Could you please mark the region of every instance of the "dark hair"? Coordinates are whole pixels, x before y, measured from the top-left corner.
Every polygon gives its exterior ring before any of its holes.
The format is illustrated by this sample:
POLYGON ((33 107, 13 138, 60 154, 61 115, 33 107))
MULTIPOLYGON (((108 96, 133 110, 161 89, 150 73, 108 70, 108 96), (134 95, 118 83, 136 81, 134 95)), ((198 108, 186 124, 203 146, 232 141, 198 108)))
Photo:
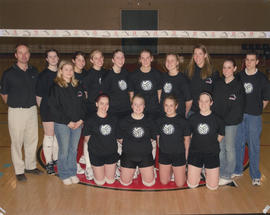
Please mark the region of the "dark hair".
POLYGON ((16 44, 16 45, 14 49, 14 53, 17 53, 17 50, 19 46, 23 46, 27 47, 29 51, 30 51, 30 50, 29 46, 25 43, 20 43, 16 44))
POLYGON ((108 94, 102 93, 100 94, 96 97, 95 102, 99 102, 101 98, 108 98, 108 99, 110 102, 110 98, 108 94))
POLYGON ((250 50, 252 51, 248 51, 246 54, 246 58, 248 55, 252 55, 256 56, 256 60, 259 58, 258 53, 253 50, 250 50))
POLYGON ((125 55, 125 54, 121 49, 117 49, 113 51, 112 53, 112 57, 113 59, 118 52, 124 53, 122 54, 125 55))
POLYGON ((145 104, 145 99, 144 98, 141 94, 137 94, 132 97, 131 103, 132 105, 135 98, 139 98, 143 100, 145 104))
POLYGON ((163 103, 164 106, 165 102, 165 101, 169 99, 174 101, 175 105, 178 105, 179 103, 177 98, 173 95, 167 95, 164 100, 163 103))
POLYGON ((59 57, 59 53, 56 49, 52 48, 47 50, 46 49, 45 54, 46 59, 48 57, 48 53, 51 52, 55 52, 58 57, 59 57))
POLYGON ((74 60, 78 57, 76 56, 83 56, 85 60, 86 56, 86 54, 84 52, 80 51, 76 51, 72 56, 73 61, 74 60))
POLYGON ((199 100, 202 95, 207 95, 210 99, 211 103, 213 101, 212 96, 212 94, 210 92, 204 91, 200 93, 199 98, 199 100))
POLYGON ((232 58, 226 58, 223 63, 224 64, 226 62, 231 62, 233 64, 233 68, 234 67, 238 66, 236 65, 236 61, 232 58))
POLYGON ((141 57, 141 54, 145 52, 150 54, 151 58, 153 56, 152 51, 148 49, 142 49, 139 54, 139 57, 141 57))

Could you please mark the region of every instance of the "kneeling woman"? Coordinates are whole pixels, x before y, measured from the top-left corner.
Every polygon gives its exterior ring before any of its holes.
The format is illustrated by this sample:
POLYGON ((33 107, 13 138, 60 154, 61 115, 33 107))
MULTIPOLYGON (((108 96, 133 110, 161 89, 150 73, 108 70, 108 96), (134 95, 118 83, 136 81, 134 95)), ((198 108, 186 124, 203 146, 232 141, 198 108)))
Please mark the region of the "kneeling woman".
POLYGON ((219 155, 219 143, 222 139, 225 134, 225 129, 224 122, 218 117, 212 113, 210 108, 213 103, 211 95, 206 92, 202 92, 199 97, 199 106, 200 112, 192 115, 189 121, 192 135, 188 158, 188 176, 187 183, 190 188, 195 188, 199 185, 201 172, 203 166, 205 167, 206 179, 206 186, 211 190, 215 190, 218 188, 219 180, 219 168, 220 164, 219 155))
POLYGON ((97 112, 91 115, 87 120, 84 126, 84 131, 83 133, 85 137, 84 144, 88 144, 88 148, 90 160, 93 169, 94 175, 94 180, 97 185, 102 186, 105 182, 108 184, 113 184, 115 180, 116 163, 119 159, 119 156, 117 152, 116 129, 117 123, 117 119, 114 117, 107 114, 109 107, 109 98, 107 94, 102 94, 97 97, 96 102, 97 112))
POLYGON ((186 159, 188 154, 188 150, 190 141, 190 131, 189 126, 187 121, 178 114, 177 115, 176 111, 178 107, 178 101, 173 95, 165 97, 164 102, 164 110, 166 115, 162 117, 157 120, 158 129, 159 149, 159 166, 160 180, 162 184, 166 184, 170 182, 172 171, 173 170, 176 185, 181 187, 185 184, 186 180, 186 159))
POLYGON ((154 162, 152 154, 152 145, 151 143, 152 139, 156 139, 155 125, 150 117, 146 117, 143 113, 145 105, 145 101, 143 97, 139 95, 135 95, 132 100, 132 106, 133 113, 120 121, 119 130, 119 136, 123 145, 123 149, 121 157, 121 168, 120 183, 125 186, 127 186, 131 184, 137 166, 138 166, 141 174, 143 184, 149 187, 155 185, 154 166, 154 162))
POLYGON ((65 185, 69 185, 73 183, 78 183, 79 181, 76 175, 77 170, 76 159, 78 142, 81 134, 81 130, 86 111, 86 98, 82 87, 75 78, 74 73, 74 66, 72 62, 66 61, 61 61, 59 67, 55 81, 55 84, 52 86, 48 101, 52 116, 53 116, 55 133, 59 145, 58 160, 58 172, 60 177, 65 185))

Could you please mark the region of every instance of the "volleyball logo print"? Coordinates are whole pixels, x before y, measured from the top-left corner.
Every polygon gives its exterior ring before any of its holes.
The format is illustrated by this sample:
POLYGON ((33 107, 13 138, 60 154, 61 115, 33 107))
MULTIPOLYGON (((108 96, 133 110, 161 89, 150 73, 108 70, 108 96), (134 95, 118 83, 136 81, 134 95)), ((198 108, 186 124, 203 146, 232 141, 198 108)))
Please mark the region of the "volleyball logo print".
POLYGON ((198 133, 202 135, 207 135, 209 132, 209 126, 208 125, 204 123, 200 123, 198 127, 198 133))
POLYGON ((100 131, 102 135, 106 136, 110 134, 112 129, 110 125, 108 124, 104 124, 106 125, 101 125, 100 127, 100 131))
POLYGON ((123 91, 127 89, 127 84, 125 80, 119 80, 118 83, 119 88, 123 91))
POLYGON ((150 91, 152 88, 152 82, 149 80, 144 80, 146 81, 142 81, 141 84, 141 88, 145 91, 150 91))
POLYGON ((144 136, 144 129, 141 127, 134 127, 132 131, 133 136, 136 138, 140 138, 144 136))
POLYGON ((172 89, 172 84, 167 82, 167 83, 164 84, 163 88, 164 92, 168 94, 169 93, 171 93, 172 89))
POLYGON ((164 134, 168 135, 172 135, 174 133, 175 129, 173 125, 171 124, 165 124, 162 129, 164 133, 164 134))
POLYGON ((253 90, 253 85, 250 83, 244 83, 244 86, 246 94, 250 94, 253 90))

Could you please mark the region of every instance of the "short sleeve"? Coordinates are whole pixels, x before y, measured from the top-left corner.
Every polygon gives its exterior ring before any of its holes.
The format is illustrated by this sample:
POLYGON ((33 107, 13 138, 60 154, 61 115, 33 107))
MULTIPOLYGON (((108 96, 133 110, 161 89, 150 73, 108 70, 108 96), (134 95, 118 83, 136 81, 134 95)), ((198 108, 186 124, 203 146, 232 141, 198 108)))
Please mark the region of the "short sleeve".
POLYGON ((117 129, 116 133, 117 135, 117 139, 123 139, 125 131, 124 129, 125 127, 125 119, 121 119, 123 120, 119 120, 117 124, 117 129))
POLYGON ((162 89, 163 85, 163 81, 161 80, 163 80, 161 72, 158 70, 156 70, 156 74, 157 84, 157 90, 158 90, 162 89))
POLYGON ((135 88, 134 83, 134 73, 137 71, 130 73, 128 75, 128 91, 130 92, 134 92, 135 89, 133 88, 135 88))
POLYGON ((225 136, 225 124, 224 120, 220 119, 222 118, 216 117, 218 126, 218 134, 222 136, 225 136))
POLYGON ((151 139, 152 139, 156 140, 158 133, 158 128, 156 124, 151 118, 150 121, 150 125, 151 139))
POLYGON ((84 124, 83 131, 82 130, 83 136, 88 136, 93 134, 92 129, 92 122, 91 124, 92 121, 89 117, 84 124))
POLYGON ((262 92, 263 100, 270 100, 270 83, 268 79, 264 76, 263 79, 263 83, 262 92))
POLYGON ((0 85, 0 93, 4 95, 7 94, 8 94, 8 74, 7 76, 8 71, 5 71, 2 76, 1 82, 0 85))
POLYGON ((191 135, 191 131, 189 123, 187 120, 183 120, 183 128, 184 128, 183 132, 184 136, 190 136, 191 135))

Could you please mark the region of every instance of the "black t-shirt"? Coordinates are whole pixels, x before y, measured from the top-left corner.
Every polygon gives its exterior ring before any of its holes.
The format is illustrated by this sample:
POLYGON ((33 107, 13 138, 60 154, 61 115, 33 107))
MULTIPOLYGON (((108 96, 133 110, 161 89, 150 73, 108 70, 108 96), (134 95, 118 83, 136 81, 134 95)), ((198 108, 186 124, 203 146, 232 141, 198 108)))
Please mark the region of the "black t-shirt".
POLYGON ((102 84, 102 91, 110 96, 110 106, 109 111, 115 113, 120 112, 124 112, 130 110, 130 100, 128 92, 128 71, 124 69, 121 69, 121 71, 119 74, 114 72, 113 70, 110 70, 106 76, 102 84))
POLYGON ((83 80, 83 86, 86 91, 87 91, 88 97, 87 99, 88 103, 88 108, 92 109, 90 111, 96 110, 95 101, 98 95, 102 93, 102 83, 104 78, 106 74, 106 70, 103 69, 103 67, 100 71, 93 69, 95 68, 91 68, 88 73, 83 80))
POLYGON ((174 95, 177 99, 179 103, 177 111, 179 113, 183 116, 185 116, 185 111, 186 109, 185 102, 188 101, 192 100, 191 93, 189 86, 188 81, 185 76, 181 73, 180 72, 175 76, 171 76, 167 73, 163 73, 162 76, 162 83, 163 89, 162 87, 161 102, 162 106, 166 96, 170 95, 174 95))
POLYGON ((204 79, 201 78, 201 70, 203 69, 199 68, 195 63, 195 68, 193 76, 190 80, 189 78, 191 91, 193 101, 191 109, 192 111, 197 112, 199 111, 198 101, 200 93, 204 91, 208 91, 206 92, 212 93, 214 84, 217 79, 219 79, 219 73, 218 71, 214 72, 213 73, 211 76, 204 79))
POLYGON ((36 87, 36 95, 42 98, 40 106, 40 108, 42 112, 47 111, 49 107, 48 104, 48 98, 51 87, 53 86, 54 80, 56 78, 57 72, 51 71, 51 70, 47 68, 39 74, 36 87))
POLYGON ((225 134, 225 126, 223 120, 217 116, 213 113, 207 116, 203 116, 198 112, 190 117, 189 122, 192 135, 191 142, 189 150, 189 152, 215 153, 219 153, 219 143, 217 139, 219 134, 220 135, 224 136, 225 134))
POLYGON ((102 118, 100 117, 95 113, 88 118, 84 124, 83 133, 84 136, 89 136, 90 134, 90 138, 88 142, 88 148, 89 152, 98 155, 105 155, 115 153, 117 153, 117 143, 116 139, 117 125, 117 118, 109 115, 106 116, 108 117, 102 118))
POLYGON ((75 76, 75 80, 76 78, 83 87, 84 88, 86 87, 82 84, 85 84, 83 82, 85 78, 88 74, 88 71, 84 69, 83 68, 81 73, 78 73, 74 72, 75 76))
POLYGON ((261 115, 263 110, 263 101, 266 100, 270 100, 270 86, 269 81, 265 75, 259 71, 258 71, 253 75, 247 75, 245 71, 240 71, 239 76, 241 80, 244 87, 246 96, 244 113, 250 114, 253 115, 261 115))
POLYGON ((166 153, 181 153, 185 152, 184 137, 185 136, 189 136, 191 135, 188 122, 183 118, 179 115, 174 116, 176 117, 170 117, 164 116, 158 119, 157 121, 158 131, 159 136, 160 134, 159 143, 159 148, 161 152, 166 153))
POLYGON ((4 95, 8 95, 7 103, 9 107, 16 108, 28 108, 34 105, 36 105, 36 84, 38 76, 38 72, 34 67, 30 66, 27 67, 29 68, 25 71, 21 70, 17 65, 18 64, 14 64, 13 66, 4 72, 2 77, 0 89, 0 93, 4 95))
POLYGON ((86 99, 84 91, 81 85, 74 87, 70 84, 69 83, 67 87, 61 87, 57 84, 55 82, 53 86, 52 86, 48 100, 49 107, 53 118, 53 121, 62 124, 67 124, 72 121, 72 122, 76 122, 80 120, 84 120, 85 119, 86 111, 86 99))
POLYGON ((123 153, 125 153, 131 158, 135 159, 152 153, 152 148, 151 139, 156 139, 157 132, 156 131, 154 123, 150 117, 145 116, 140 120, 133 119, 130 115, 120 121, 118 129, 118 137, 119 139, 123 139, 123 144, 122 142, 123 148, 122 147, 123 153))
POLYGON ((145 112, 158 111, 160 110, 160 107, 158 99, 158 95, 157 91, 161 89, 162 88, 161 75, 159 71, 152 68, 151 68, 150 72, 146 73, 144 73, 139 69, 136 70, 129 75, 128 88, 129 92, 134 92, 134 95, 139 94, 141 94, 144 98, 146 103, 145 106, 145 112))
POLYGON ((214 102, 212 108, 215 113, 223 119, 226 125, 235 125, 240 124, 243 118, 244 104, 245 96, 244 89, 241 81, 237 78, 233 79, 230 83, 226 84, 225 80, 223 79, 218 80, 215 84, 213 92, 213 98, 214 102))

